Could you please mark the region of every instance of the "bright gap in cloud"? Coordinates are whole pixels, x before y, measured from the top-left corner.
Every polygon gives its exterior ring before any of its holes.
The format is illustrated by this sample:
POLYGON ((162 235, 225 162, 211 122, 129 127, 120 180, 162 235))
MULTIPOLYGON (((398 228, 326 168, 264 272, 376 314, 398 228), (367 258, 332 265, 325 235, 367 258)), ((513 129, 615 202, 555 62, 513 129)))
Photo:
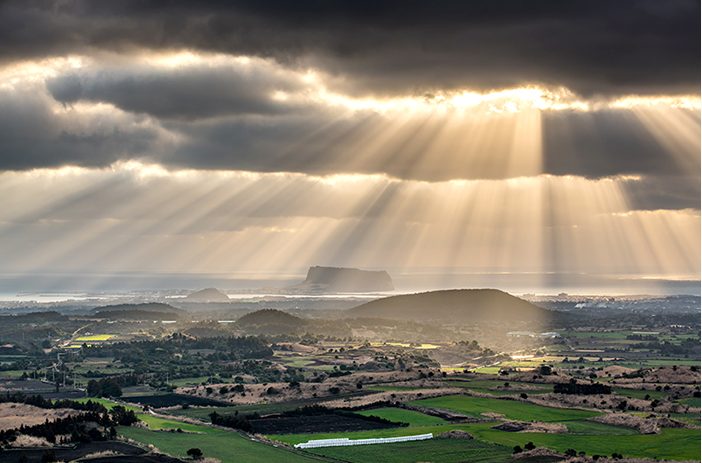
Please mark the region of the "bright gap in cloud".
POLYGON ((235 72, 247 72, 255 70, 264 75, 283 75, 300 83, 302 90, 294 92, 277 89, 271 90, 270 100, 289 104, 318 105, 340 108, 352 111, 400 112, 439 109, 446 111, 465 111, 477 114, 496 113, 510 113, 533 109, 548 111, 595 111, 605 109, 648 107, 668 107, 689 109, 699 111, 701 107, 700 97, 695 95, 659 96, 646 96, 628 95, 613 99, 593 98, 588 100, 580 97, 564 87, 550 88, 538 85, 480 93, 468 90, 430 91, 423 94, 398 97, 363 98, 350 96, 330 89, 331 78, 320 70, 314 69, 299 70, 288 68, 272 60, 256 57, 194 52, 186 50, 169 53, 147 53, 128 56, 110 54, 94 56, 73 56, 15 63, 0 69, 0 87, 9 88, 17 84, 40 81, 63 74, 84 70, 110 69, 117 61, 123 70, 138 69, 148 66, 155 70, 180 70, 229 67, 235 72))

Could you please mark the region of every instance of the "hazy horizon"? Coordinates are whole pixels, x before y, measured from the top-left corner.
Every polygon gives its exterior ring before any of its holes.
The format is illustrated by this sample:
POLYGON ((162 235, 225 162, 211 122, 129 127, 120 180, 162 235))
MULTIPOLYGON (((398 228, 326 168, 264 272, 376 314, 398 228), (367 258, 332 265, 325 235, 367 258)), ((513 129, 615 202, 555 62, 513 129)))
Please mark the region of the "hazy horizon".
MULTIPOLYGON (((413 273, 400 274, 388 269, 396 291, 378 291, 359 294, 376 294, 380 296, 440 290, 487 288, 498 289, 517 296, 531 294, 547 296, 563 293, 580 296, 655 296, 700 295, 700 281, 657 278, 639 278, 625 275, 615 276, 597 276, 554 274, 484 274, 460 272, 443 273, 427 269, 413 273)), ((254 291, 266 288, 281 288, 301 283, 305 279, 307 268, 296 271, 251 277, 245 275, 187 274, 145 274, 137 272, 124 272, 120 274, 48 274, 0 276, 0 301, 31 300, 31 295, 70 293, 111 292, 186 290, 193 291, 213 286, 222 291, 254 291)))

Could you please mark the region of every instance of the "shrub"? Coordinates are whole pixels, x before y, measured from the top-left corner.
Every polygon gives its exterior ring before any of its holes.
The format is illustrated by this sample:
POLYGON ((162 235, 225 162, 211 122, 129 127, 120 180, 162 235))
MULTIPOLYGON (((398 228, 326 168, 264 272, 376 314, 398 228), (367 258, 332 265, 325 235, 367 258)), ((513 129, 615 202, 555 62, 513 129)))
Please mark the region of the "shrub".
POLYGON ((190 456, 194 459, 200 459, 203 455, 202 451, 198 448, 190 448, 192 449, 187 450, 186 454, 190 456))

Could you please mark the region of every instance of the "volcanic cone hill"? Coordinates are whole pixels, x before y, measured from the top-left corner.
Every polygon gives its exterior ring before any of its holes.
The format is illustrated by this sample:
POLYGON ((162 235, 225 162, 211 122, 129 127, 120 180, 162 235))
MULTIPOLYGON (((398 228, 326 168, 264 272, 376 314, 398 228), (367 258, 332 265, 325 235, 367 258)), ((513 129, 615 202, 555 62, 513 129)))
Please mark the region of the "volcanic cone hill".
POLYGON ((207 288, 188 294, 183 300, 186 302, 229 302, 230 298, 225 294, 221 292, 215 288, 207 288))
POLYGON ((241 328, 245 329, 247 333, 256 334, 278 334, 293 333, 299 331, 307 325, 307 321, 298 317, 276 309, 263 309, 243 316, 236 321, 236 325, 241 328))
POLYGON ((130 304, 121 304, 97 307, 91 310, 92 313, 105 312, 134 311, 168 313, 186 313, 182 310, 165 303, 149 302, 150 303, 130 304))
POLYGON ((365 292, 388 291, 394 290, 394 286, 390 275, 385 271, 371 271, 352 268, 342 268, 313 266, 309 268, 306 279, 301 283, 297 285, 285 288, 284 291, 305 292, 365 292))
POLYGON ((532 322, 538 324, 550 319, 550 312, 528 302, 496 289, 460 289, 428 292, 408 295, 393 296, 372 301, 346 311, 346 316, 355 318, 368 317, 408 320, 436 320, 467 323, 503 322, 507 324, 514 322, 532 322))

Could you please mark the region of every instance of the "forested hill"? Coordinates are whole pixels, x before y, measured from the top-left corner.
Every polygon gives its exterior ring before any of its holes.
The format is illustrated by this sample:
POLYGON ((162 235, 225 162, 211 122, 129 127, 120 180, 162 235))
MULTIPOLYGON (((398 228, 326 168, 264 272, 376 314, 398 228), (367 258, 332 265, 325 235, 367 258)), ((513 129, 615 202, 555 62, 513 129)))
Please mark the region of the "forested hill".
POLYGON ((499 290, 493 289, 459 289, 427 292, 414 294, 393 296, 372 301, 346 311, 346 315, 353 318, 366 317, 374 317, 394 319, 429 320, 443 320, 468 323, 475 322, 516 321, 525 322, 532 321, 537 322, 544 321, 550 318, 551 312, 526 301, 499 290))
POLYGON ((121 304, 97 307, 91 310, 93 313, 104 312, 131 311, 142 311, 166 313, 186 313, 182 310, 165 303, 149 302, 150 303, 132 304, 121 304))

